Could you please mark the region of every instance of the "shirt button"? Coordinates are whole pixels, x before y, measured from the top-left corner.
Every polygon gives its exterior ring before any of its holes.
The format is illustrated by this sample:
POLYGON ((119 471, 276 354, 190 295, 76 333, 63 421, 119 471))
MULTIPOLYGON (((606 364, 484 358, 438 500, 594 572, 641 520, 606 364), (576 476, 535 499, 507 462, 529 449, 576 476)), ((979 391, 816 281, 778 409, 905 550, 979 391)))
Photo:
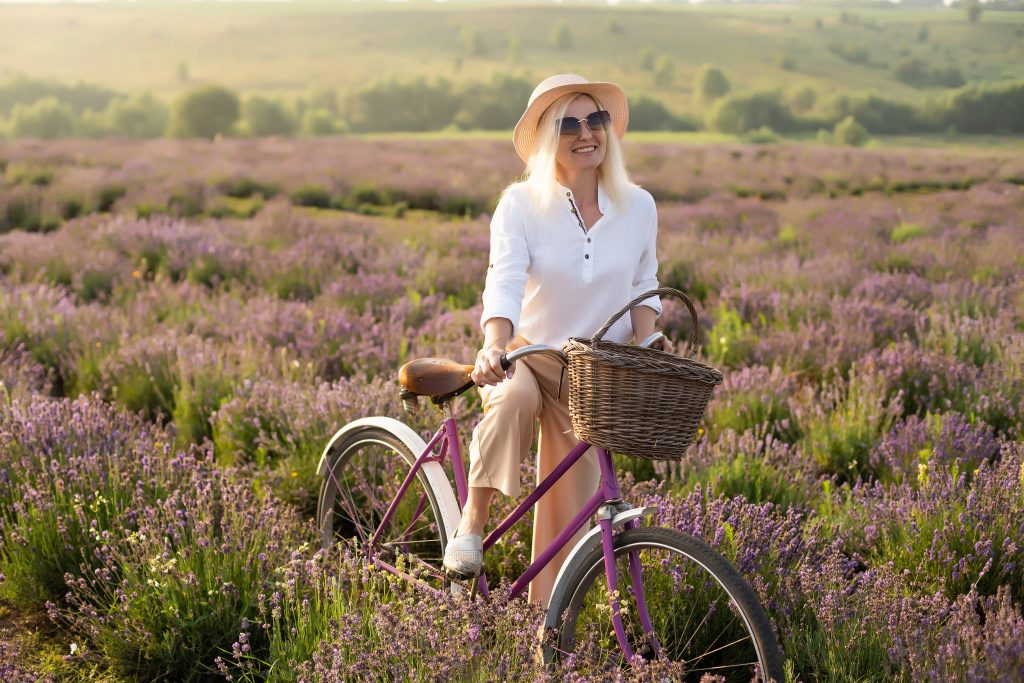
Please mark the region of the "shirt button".
POLYGON ((590 243, 591 242, 591 238, 588 237, 586 241, 588 242, 586 243, 590 243))
POLYGON ((585 259, 589 259, 591 255, 587 254, 585 255, 585 259))

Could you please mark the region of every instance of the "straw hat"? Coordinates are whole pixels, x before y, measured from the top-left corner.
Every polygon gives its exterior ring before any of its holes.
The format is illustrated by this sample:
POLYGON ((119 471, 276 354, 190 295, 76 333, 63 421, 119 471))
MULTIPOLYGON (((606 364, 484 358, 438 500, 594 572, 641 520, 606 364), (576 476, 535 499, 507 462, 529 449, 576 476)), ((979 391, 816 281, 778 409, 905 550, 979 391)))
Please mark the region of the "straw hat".
POLYGON ((591 82, 580 76, 571 74, 559 74, 548 78, 541 82, 532 93, 526 110, 515 127, 513 135, 513 142, 517 153, 523 161, 527 161, 532 153, 536 142, 537 129, 540 118, 548 107, 563 94, 575 92, 593 95, 610 114, 612 128, 616 136, 621 139, 625 133, 629 117, 627 100, 623 91, 618 85, 607 82, 591 82))

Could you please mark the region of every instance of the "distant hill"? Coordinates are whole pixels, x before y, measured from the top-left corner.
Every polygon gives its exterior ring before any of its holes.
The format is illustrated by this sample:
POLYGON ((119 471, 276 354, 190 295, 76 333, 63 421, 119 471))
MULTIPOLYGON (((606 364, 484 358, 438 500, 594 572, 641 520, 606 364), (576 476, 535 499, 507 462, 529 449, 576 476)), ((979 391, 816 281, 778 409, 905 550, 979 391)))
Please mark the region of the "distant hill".
POLYGON ((938 91, 928 79, 911 84, 896 75, 900 62, 959 73, 965 81, 993 82, 1024 78, 1024 13, 985 11, 978 23, 968 22, 963 8, 863 8, 776 4, 752 6, 660 4, 615 6, 458 3, 193 3, 0 5, 0 78, 18 73, 70 83, 85 81, 124 92, 149 90, 166 99, 200 83, 215 82, 244 93, 301 94, 316 86, 332 86, 343 92, 382 78, 443 77, 454 81, 486 79, 495 73, 515 74, 534 82, 551 73, 567 71, 622 83, 631 93, 649 92, 680 113, 697 110, 691 91, 694 76, 702 63, 715 63, 724 70, 735 89, 811 86, 820 93, 866 90, 916 103, 938 91))

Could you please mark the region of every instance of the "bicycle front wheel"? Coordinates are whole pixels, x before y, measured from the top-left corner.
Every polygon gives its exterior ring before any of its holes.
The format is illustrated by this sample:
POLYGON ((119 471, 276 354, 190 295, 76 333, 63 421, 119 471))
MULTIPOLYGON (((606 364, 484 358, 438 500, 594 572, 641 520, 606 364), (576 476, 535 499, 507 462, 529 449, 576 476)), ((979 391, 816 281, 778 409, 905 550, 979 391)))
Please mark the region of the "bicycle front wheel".
MULTIPOLYGON (((623 531, 614 537, 615 572, 620 611, 627 640, 634 653, 662 669, 674 680, 699 681, 706 673, 722 677, 727 681, 784 681, 781 652, 767 615, 750 587, 726 559, 699 540, 669 529, 641 527, 623 531), (641 605, 646 604, 649 620, 642 618, 641 605)), ((578 666, 604 668, 627 665, 613 628, 603 549, 600 544, 588 554, 573 561, 552 596, 551 613, 559 622, 556 647, 547 651, 555 661, 575 652, 578 666)))
POLYGON ((327 468, 321 483, 318 506, 318 520, 323 546, 328 547, 340 541, 353 542, 372 559, 382 560, 438 589, 443 587, 443 555, 447 540, 446 526, 436 492, 425 467, 440 467, 435 463, 428 463, 416 474, 402 497, 398 499, 398 494, 417 457, 398 436, 380 426, 355 431, 333 446, 327 468), (397 500, 387 525, 380 527, 390 505, 397 500), (371 547, 371 541, 379 526, 382 530, 379 539, 371 547))

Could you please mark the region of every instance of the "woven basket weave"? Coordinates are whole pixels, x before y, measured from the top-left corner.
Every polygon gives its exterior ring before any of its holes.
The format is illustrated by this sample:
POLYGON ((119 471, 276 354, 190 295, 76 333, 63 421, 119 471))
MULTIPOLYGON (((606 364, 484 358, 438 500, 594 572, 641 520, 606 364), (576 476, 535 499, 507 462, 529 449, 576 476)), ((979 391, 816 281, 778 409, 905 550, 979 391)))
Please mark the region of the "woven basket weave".
POLYGON ((639 296, 614 314, 591 339, 573 338, 567 341, 564 350, 568 358, 569 407, 572 426, 578 438, 609 450, 638 458, 654 460, 680 460, 695 436, 715 386, 722 382, 722 373, 715 368, 693 359, 699 338, 699 324, 693 303, 684 292, 670 288, 659 288, 639 296), (658 350, 606 341, 601 338, 618 319, 634 306, 652 296, 673 296, 682 300, 689 310, 693 323, 693 335, 690 358, 678 357, 658 350))

